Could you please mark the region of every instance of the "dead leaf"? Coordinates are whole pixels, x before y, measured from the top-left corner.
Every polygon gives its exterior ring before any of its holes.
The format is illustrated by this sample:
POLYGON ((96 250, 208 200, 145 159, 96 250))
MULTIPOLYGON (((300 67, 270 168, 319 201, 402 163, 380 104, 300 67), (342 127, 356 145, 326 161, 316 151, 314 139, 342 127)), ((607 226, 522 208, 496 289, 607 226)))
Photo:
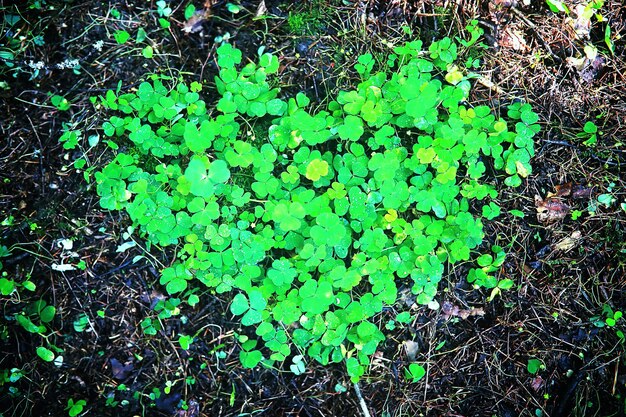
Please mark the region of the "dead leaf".
POLYGON ((550 224, 563 219, 570 213, 570 207, 563 203, 558 196, 549 196, 544 200, 539 196, 535 196, 535 201, 537 212, 537 218, 541 223, 550 224))
POLYGON ((112 373, 113 378, 120 380, 124 380, 128 377, 130 372, 134 370, 134 367, 131 360, 123 364, 113 357, 110 361, 112 373))
POLYGON ((185 22, 183 29, 184 32, 189 33, 196 33, 201 31, 203 23, 208 20, 211 15, 211 10, 201 9, 196 11, 195 11, 193 15, 185 22))
POLYGON ((403 344, 407 357, 410 361, 414 361, 416 358, 416 356, 419 351, 419 345, 417 342, 413 341, 404 341, 403 344))
POLYGON ((566 63, 570 66, 575 69, 579 72, 583 70, 587 61, 587 59, 583 57, 579 58, 571 57, 567 57, 566 59, 566 63))
POLYGON ((518 2, 517 0, 494 0, 494 4, 497 6, 509 8, 512 7, 516 7, 518 2))
POLYGON ((605 60, 602 56, 598 56, 593 59, 584 67, 582 71, 580 71, 580 75, 583 81, 587 82, 591 82, 598 78, 605 65, 605 60))
POLYGON ((569 182, 564 184, 558 185, 555 187, 556 193, 557 196, 562 197, 568 196, 571 194, 572 190, 572 184, 573 183, 569 182))
POLYGON ((182 409, 177 412, 176 417, 197 417, 199 414, 200 410, 199 403, 193 400, 188 401, 188 406, 186 410, 182 409))
POLYGON ((255 17, 259 17, 263 16, 267 12, 267 8, 264 0, 261 0, 258 7, 256 12, 255 17))
POLYGON ((536 376, 531 382, 531 386, 534 391, 538 391, 543 387, 544 383, 544 382, 541 376, 536 376))
POLYGON ((553 249, 552 245, 548 244, 541 247, 535 254, 536 258, 540 259, 544 258, 549 255, 549 254, 553 249))
POLYGON ((516 29, 507 28, 502 35, 498 43, 501 47, 512 49, 516 51, 525 51, 530 50, 525 40, 524 35, 521 31, 515 30, 516 29))
POLYGON ((586 187, 582 185, 575 185, 572 189, 572 197, 575 198, 587 198, 592 196, 593 194, 593 188, 586 187))
POLYGON ((502 17, 502 16, 508 9, 512 7, 516 7, 518 2, 517 0, 491 0, 488 5, 489 11, 491 16, 495 21, 499 21, 502 17))
POLYGON ((567 252, 573 249, 579 245, 582 235, 580 231, 574 231, 570 236, 563 239, 554 245, 554 249, 563 252, 567 252))
POLYGON ((213 0, 205 0, 204 4, 204 8, 196 11, 194 13, 184 24, 183 31, 187 33, 196 33, 202 31, 202 24, 209 19, 212 15, 213 0))
POLYGON ((585 5, 579 3, 574 9, 574 14, 577 18, 575 19, 568 18, 567 20, 574 30, 578 39, 588 39, 589 37, 591 26, 591 18, 593 14, 586 11, 585 5))
POLYGON ((483 316, 485 313, 482 308, 477 308, 463 309, 447 301, 442 304, 442 316, 446 321, 451 317, 458 317, 464 320, 471 316, 483 316))
POLYGON ((554 196, 561 197, 566 197, 570 196, 574 198, 585 198, 590 197, 593 193, 593 188, 590 188, 583 185, 574 185, 570 182, 555 186, 555 193, 548 192, 546 198, 549 198, 554 196))

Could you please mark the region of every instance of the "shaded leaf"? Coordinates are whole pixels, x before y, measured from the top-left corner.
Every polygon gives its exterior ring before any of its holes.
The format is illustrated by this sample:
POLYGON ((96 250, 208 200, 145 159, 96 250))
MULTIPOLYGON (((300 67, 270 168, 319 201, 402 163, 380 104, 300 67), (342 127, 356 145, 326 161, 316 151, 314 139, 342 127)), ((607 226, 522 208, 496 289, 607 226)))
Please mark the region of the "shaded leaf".
POLYGON ((36 350, 37 355, 43 360, 47 362, 51 362, 53 361, 55 357, 54 353, 50 350, 42 346, 38 346, 36 350))
POLYGON ((123 364, 115 358, 111 358, 109 362, 110 362, 112 375, 114 379, 120 380, 124 380, 129 376, 130 372, 134 370, 134 366, 131 359, 123 364))

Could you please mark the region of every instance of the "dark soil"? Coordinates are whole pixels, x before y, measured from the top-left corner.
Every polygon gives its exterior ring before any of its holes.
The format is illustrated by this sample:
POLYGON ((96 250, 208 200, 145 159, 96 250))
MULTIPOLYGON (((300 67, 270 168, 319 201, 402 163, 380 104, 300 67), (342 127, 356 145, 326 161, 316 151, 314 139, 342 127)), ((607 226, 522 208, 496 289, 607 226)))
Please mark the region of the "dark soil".
MULTIPOLYGON (((488 240, 506 247, 509 254, 500 275, 513 280, 517 286, 488 302, 489 292, 468 287, 460 270, 452 272, 441 293, 442 310, 415 310, 419 319, 408 328, 391 332, 360 387, 371 416, 626 416, 626 365, 623 318, 615 327, 597 325, 605 307, 626 311, 626 212, 619 205, 626 201, 624 178, 626 93, 625 73, 626 7, 619 0, 605 0, 602 23, 594 21, 588 38, 578 38, 564 15, 551 13, 544 2, 488 1, 475 2, 425 1, 242 1, 239 14, 228 12, 225 0, 217 2, 197 33, 183 33, 185 2, 170 2, 173 13, 170 30, 159 29, 156 2, 48 1, 40 10, 28 7, 36 2, 0 2, 4 14, 21 14, 20 33, 43 37, 43 45, 27 44, 18 60, 19 74, 3 66, 0 75, 10 89, 0 92, 0 222, 0 244, 13 248, 10 256, 2 259, 5 271, 18 282, 30 278, 37 288, 22 299, 1 296, 3 314, 0 324, 0 370, 21 369, 25 376, 12 384, 0 378, 0 416, 65 416, 68 399, 84 399, 86 415, 207 416, 352 416, 362 411, 343 368, 312 365, 300 377, 277 369, 242 369, 233 333, 240 330, 228 310, 227 296, 205 293, 196 308, 182 307, 181 316, 159 319, 153 307, 166 296, 158 284, 160 264, 169 256, 154 249, 145 262, 132 262, 141 250, 116 251, 129 224, 123 215, 101 210, 94 190, 70 164, 81 155, 64 149, 58 142, 64 123, 76 124, 88 136, 96 132, 103 116, 88 100, 118 86, 131 90, 149 73, 163 73, 213 84, 216 36, 226 36, 250 58, 262 46, 279 54, 285 95, 304 90, 317 103, 356 80, 350 68, 362 51, 387 51, 386 42, 409 40, 401 27, 407 25, 428 44, 435 38, 458 34, 474 18, 485 31, 480 73, 493 84, 476 82, 473 100, 496 109, 520 98, 532 104, 542 122, 532 174, 520 188, 501 194, 502 217, 487 224, 488 240), (49 341, 62 349, 62 364, 45 363, 34 354, 43 337, 25 331, 13 318, 26 304, 41 299, 57 307, 49 341), (582 192, 562 196, 562 202, 582 214, 548 223, 538 221, 536 204, 569 184, 582 192), (153 61, 141 57, 141 49, 116 44, 110 33, 125 28, 134 38, 141 26, 157 52, 153 61), (417 384, 408 384, 402 371, 415 355, 429 364, 428 376, 417 384), (578 71, 567 59, 582 56, 585 43, 596 46, 602 59, 578 71), (589 119, 603 131, 596 146, 585 146, 577 135, 589 119), (50 268, 64 259, 85 261, 86 269, 61 273, 50 268), (146 317, 162 322, 163 330, 152 336, 145 335, 141 325, 146 317), (62 94, 73 104, 68 112, 50 105, 48 94, 62 94), (200 333, 188 352, 174 344, 176 335, 200 333), (602 193, 617 199, 611 206, 598 205, 593 215, 587 211, 602 193), (81 69, 76 72, 55 66, 67 59, 78 59, 81 69), (528 373, 528 359, 538 358, 544 366, 537 374, 528 373), (77 332, 73 324, 84 313, 89 319, 85 331, 77 332), (614 53, 605 44, 606 24, 613 31, 614 53), (62 249, 61 239, 72 239, 75 257, 62 249), (306 25, 297 28, 290 15, 308 15, 306 25), (155 397, 152 390, 163 389, 167 380, 173 384, 170 393, 155 397), (27 65, 31 61, 46 64, 37 74, 27 65), (523 211, 523 219, 510 214, 511 210, 523 211), (101 51, 93 46, 104 40, 101 51)), ((92 164, 101 165, 111 156, 101 143, 92 164)))

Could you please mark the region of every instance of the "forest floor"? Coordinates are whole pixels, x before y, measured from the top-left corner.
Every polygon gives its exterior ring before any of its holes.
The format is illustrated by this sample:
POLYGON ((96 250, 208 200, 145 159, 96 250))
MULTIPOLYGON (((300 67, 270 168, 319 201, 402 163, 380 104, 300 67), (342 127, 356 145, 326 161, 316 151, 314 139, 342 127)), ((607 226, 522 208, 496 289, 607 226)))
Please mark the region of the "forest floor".
MULTIPOLYGON (((626 310, 626 175, 626 9, 621 0, 511 1, 370 0, 366 1, 314 0, 297 2, 274 0, 218 1, 193 22, 183 16, 190 2, 29 1, 0 3, 0 243, 3 279, 16 282, 19 290, 0 295, 0 416, 88 415, 205 416, 353 416, 366 407, 373 416, 621 416, 626 414, 626 324, 620 313, 626 310), (411 326, 389 331, 377 359, 359 383, 362 405, 342 365, 324 366, 311 362, 300 376, 280 369, 242 368, 233 334, 237 329, 225 294, 205 294, 196 307, 181 306, 180 314, 163 320, 163 330, 153 337, 141 329, 146 318, 157 319, 153 304, 165 297, 154 265, 133 259, 142 253, 138 247, 121 249, 129 223, 125 215, 101 209, 95 190, 71 164, 82 155, 58 143, 65 125, 86 131, 83 142, 101 130, 104 110, 95 108, 89 98, 119 87, 133 90, 149 74, 158 73, 214 85, 216 49, 225 39, 253 58, 261 46, 279 57, 282 92, 305 92, 315 103, 359 81, 353 67, 360 53, 387 53, 390 47, 418 37, 427 45, 445 36, 469 39, 467 27, 474 19, 484 34, 463 58, 479 59, 471 100, 497 109, 519 99, 529 103, 538 114, 541 131, 536 137, 533 170, 521 187, 500 193, 501 216, 485 224, 486 241, 506 247, 508 258, 498 274, 515 282, 514 287, 491 299, 490 292, 461 285, 452 273, 440 286, 440 309, 418 308, 411 326), (414 384, 404 378, 405 364, 416 359, 429 365, 426 377, 414 384), (44 340, 60 349, 48 363, 35 353, 44 340), (181 333, 198 335, 192 349, 181 349, 175 336, 181 333), (23 312, 44 329, 29 329, 14 318, 23 312), (55 307, 54 317, 41 317, 44 303, 55 307), (568 11, 553 12, 548 5, 566 4, 568 11), (126 31, 131 39, 115 39, 114 35, 126 31)), ((94 140, 90 163, 97 167, 110 158, 111 150, 94 140)))

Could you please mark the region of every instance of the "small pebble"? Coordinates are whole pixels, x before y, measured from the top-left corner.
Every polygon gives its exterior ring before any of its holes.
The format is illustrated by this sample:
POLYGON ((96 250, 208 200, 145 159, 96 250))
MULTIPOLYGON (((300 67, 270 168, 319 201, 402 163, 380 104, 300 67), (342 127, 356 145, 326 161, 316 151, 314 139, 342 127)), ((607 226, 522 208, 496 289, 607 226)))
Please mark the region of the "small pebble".
POLYGON ((303 41, 298 43, 296 47, 296 52, 302 55, 306 55, 312 42, 309 40, 305 40, 303 41))

